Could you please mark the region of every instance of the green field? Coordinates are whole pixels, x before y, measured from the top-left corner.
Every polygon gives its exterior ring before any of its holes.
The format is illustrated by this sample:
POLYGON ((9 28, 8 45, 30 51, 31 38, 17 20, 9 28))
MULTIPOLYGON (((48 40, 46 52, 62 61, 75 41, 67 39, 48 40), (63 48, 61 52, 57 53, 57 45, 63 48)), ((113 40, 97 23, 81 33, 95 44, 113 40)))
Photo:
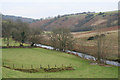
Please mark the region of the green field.
MULTIPOLYGON (((9 46, 19 46, 20 44, 20 42, 16 41, 11 38, 9 40, 9 46)), ((2 38, 0 38, 0 41, 2 41, 2 46, 7 46, 7 43, 6 45, 7 41, 2 38)), ((22 45, 26 46, 30 46, 30 44, 25 44, 25 43, 22 45)))
POLYGON ((15 64, 15 67, 20 68, 23 64, 24 66, 24 68, 30 68, 31 63, 33 66, 34 64, 34 68, 38 68, 40 64, 44 67, 48 67, 47 66, 49 63, 50 67, 54 67, 56 63, 57 67, 63 66, 62 65, 62 64, 66 66, 67 65, 72 64, 72 65, 75 70, 68 71, 54 72, 47 72, 31 73, 27 73, 13 70, 9 69, 3 67, 2 70, 2 77, 5 78, 117 78, 118 76, 118 67, 112 66, 113 67, 108 67, 96 65, 90 65, 90 61, 82 59, 79 57, 69 54, 68 54, 61 52, 50 50, 43 49, 39 48, 9 48, 5 49, 2 49, 2 58, 4 63, 10 66, 12 66, 12 64, 15 64))

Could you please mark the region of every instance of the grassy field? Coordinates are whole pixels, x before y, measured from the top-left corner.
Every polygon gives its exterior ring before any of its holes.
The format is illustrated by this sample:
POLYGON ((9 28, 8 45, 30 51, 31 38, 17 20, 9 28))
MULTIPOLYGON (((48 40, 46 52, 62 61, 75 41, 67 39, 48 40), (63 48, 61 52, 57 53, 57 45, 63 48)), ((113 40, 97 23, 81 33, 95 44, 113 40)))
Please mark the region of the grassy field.
POLYGON ((18 68, 24 65, 24 68, 30 68, 30 65, 33 64, 35 69, 36 68, 39 67, 40 64, 46 68, 49 63, 50 67, 54 67, 55 63, 56 64, 58 68, 59 67, 63 65, 69 65, 71 63, 73 67, 75 70, 70 71, 52 72, 46 72, 40 73, 42 72, 36 73, 26 73, 18 71, 8 69, 3 67, 2 69, 3 73, 2 77, 5 78, 117 78, 118 76, 118 67, 113 66, 109 67, 102 66, 96 65, 90 65, 90 61, 82 59, 79 57, 69 54, 68 54, 61 52, 50 50, 43 49, 39 48, 9 48, 7 49, 2 49, 3 53, 2 54, 3 63, 4 61, 6 65, 12 66, 12 64, 15 64, 15 67, 19 67, 18 68))
MULTIPOLYGON (((11 37, 9 41, 9 46, 19 46, 20 44, 20 42, 16 41, 14 41, 11 37)), ((7 41, 6 41, 2 38, 0 38, 0 39, 2 42, 2 46, 7 46, 6 42, 7 43, 7 41)), ((25 46, 29 46, 31 44, 22 44, 25 46)))

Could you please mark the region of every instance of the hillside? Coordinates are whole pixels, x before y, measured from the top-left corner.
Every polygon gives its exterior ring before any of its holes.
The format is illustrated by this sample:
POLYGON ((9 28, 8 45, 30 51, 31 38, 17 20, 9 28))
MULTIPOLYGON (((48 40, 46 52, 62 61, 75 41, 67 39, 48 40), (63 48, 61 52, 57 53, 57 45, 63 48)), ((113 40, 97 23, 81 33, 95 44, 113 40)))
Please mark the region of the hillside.
POLYGON ((31 22, 30 27, 35 27, 43 29, 48 31, 54 29, 54 28, 65 27, 71 29, 71 31, 75 32, 82 31, 88 31, 92 30, 97 26, 103 26, 108 27, 117 26, 118 20, 117 21, 118 16, 118 12, 116 11, 112 11, 110 12, 102 12, 98 13, 90 12, 86 12, 73 14, 61 15, 61 16, 59 15, 56 17, 48 19, 41 20, 34 23, 32 23, 31 22))
POLYGON ((2 20, 10 19, 10 20, 14 21, 18 20, 18 19, 22 21, 22 22, 31 23, 38 21, 40 20, 37 19, 27 18, 15 16, 7 15, 2 15, 2 20))

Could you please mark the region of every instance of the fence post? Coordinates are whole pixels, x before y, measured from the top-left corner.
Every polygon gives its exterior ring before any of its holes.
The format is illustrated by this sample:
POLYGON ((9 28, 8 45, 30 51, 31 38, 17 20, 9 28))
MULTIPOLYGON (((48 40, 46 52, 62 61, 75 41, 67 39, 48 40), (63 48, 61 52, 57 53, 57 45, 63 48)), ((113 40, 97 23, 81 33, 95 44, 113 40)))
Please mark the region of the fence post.
POLYGON ((42 69, 42 65, 40 63, 40 69, 42 69))
POLYGON ((50 67, 48 63, 48 65, 48 70, 50 67))
POLYGON ((23 63, 22 65, 22 70, 23 68, 23 63))
POLYGON ((4 63, 3 61, 3 65, 4 67, 4 63))
POLYGON ((33 65, 31 65, 31 69, 33 69, 33 65))
POLYGON ((55 67, 58 67, 56 65, 55 63, 55 67))
POLYGON ((13 70, 14 68, 14 63, 13 65, 13 70))
POLYGON ((62 66, 63 68, 63 63, 62 66))

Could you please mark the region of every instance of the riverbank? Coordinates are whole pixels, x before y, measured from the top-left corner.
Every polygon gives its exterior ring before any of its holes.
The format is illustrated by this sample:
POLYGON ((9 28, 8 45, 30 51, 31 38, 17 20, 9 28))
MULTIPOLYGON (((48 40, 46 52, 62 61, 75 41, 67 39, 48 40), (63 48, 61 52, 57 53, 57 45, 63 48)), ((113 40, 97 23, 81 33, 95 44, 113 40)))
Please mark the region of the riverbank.
MULTIPOLYGON (((91 60, 96 61, 97 59, 93 56, 86 54, 81 53, 73 51, 66 50, 65 52, 68 53, 72 54, 77 55, 82 58, 89 60, 91 60)), ((120 66, 120 63, 116 61, 105 60, 101 59, 101 61, 102 61, 106 64, 117 66, 120 66)), ((39 44, 35 44, 35 46, 37 46, 38 48, 38 46, 43 48, 53 50, 55 48, 53 47, 39 44)))

